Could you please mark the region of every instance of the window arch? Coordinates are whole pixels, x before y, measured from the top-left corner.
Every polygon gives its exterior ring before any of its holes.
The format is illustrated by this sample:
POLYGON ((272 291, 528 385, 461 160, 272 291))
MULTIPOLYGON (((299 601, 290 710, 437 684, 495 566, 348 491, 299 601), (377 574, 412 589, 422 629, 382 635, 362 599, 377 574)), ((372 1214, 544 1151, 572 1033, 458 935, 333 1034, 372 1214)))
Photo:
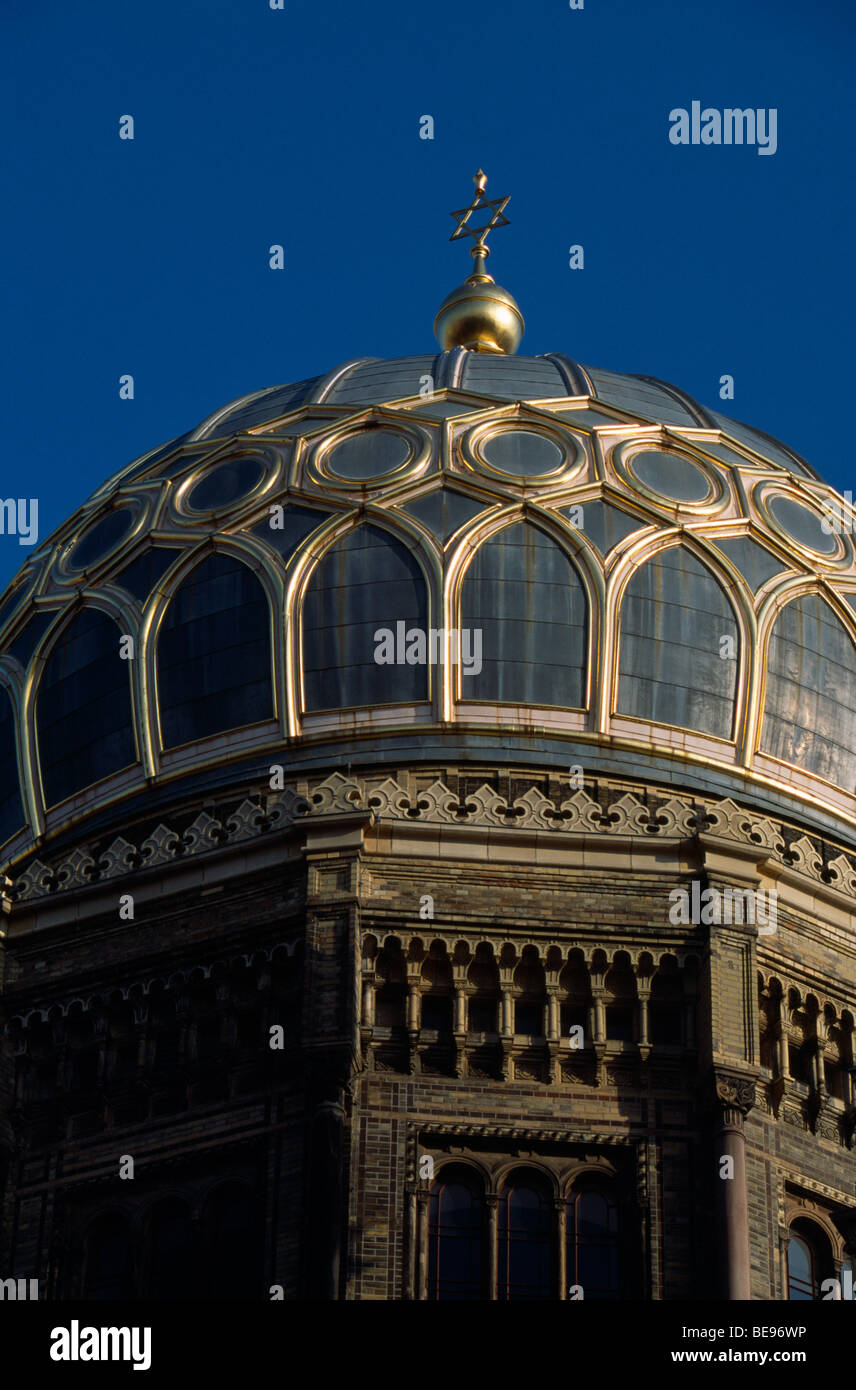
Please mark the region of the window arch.
POLYGON ((852 694, 856 688, 856 649, 846 629, 830 607, 819 595, 811 594, 794 599, 777 615, 769 641, 764 717, 761 750, 851 791, 856 790, 856 710, 852 694))
POLYGON ((619 1246, 618 1207, 611 1193, 602 1185, 583 1182, 571 1195, 568 1205, 566 1223, 567 1259, 567 1281, 569 1286, 578 1286, 582 1289, 585 1300, 617 1300, 619 1296, 619 1246))
MULTIPOLYGON (((303 678, 306 711, 341 709, 428 700, 428 664, 395 660, 378 663, 374 658, 382 639, 374 636, 381 628, 389 632, 396 645, 395 657, 406 655, 406 634, 413 626, 426 632, 428 608, 426 582, 417 560, 396 537, 368 523, 354 529, 337 541, 316 566, 304 598, 302 614, 303 678)), ((418 655, 415 645, 411 654, 418 655)))
POLYGON ((169 748, 274 717, 269 602, 260 581, 246 565, 231 556, 216 553, 201 561, 182 582, 169 602, 159 630, 157 646, 158 695, 163 747, 169 748))
POLYGON ((207 1199, 203 1217, 205 1240, 205 1265, 208 1283, 207 1297, 217 1299, 248 1299, 258 1295, 262 1252, 258 1215, 252 1192, 245 1183, 228 1183, 217 1188, 207 1199))
POLYGON ((148 1297, 169 1302, 199 1296, 199 1273, 196 1251, 195 1233, 187 1204, 178 1198, 169 1198, 157 1204, 150 1215, 147 1235, 148 1297))
POLYGON ((112 774, 138 762, 133 728, 129 675, 132 664, 120 656, 120 629, 110 616, 91 607, 78 613, 68 624, 50 650, 38 686, 36 721, 40 765, 46 805, 52 806, 112 774))
POLYGON ((0 845, 24 826, 25 820, 20 791, 16 747, 16 721, 14 707, 9 693, 0 684, 0 845))
POLYGON ((787 1251, 788 1301, 807 1301, 818 1300, 821 1295, 821 1282, 832 1274, 832 1264, 829 1240, 812 1221, 798 1220, 791 1224, 787 1251))
POLYGON ((130 1299, 136 1297, 133 1243, 127 1218, 120 1213, 114 1212, 96 1217, 87 1230, 84 1245, 84 1273, 82 1297, 86 1300, 130 1299))
POLYGON ((510 1174, 499 1196, 498 1229, 498 1300, 503 1301, 531 1301, 556 1298, 555 1217, 552 1189, 546 1177, 534 1170, 520 1169, 510 1174))
POLYGON ((375 1007, 375 1022, 378 1029, 389 1029, 395 1035, 401 1035, 406 1027, 408 991, 405 960, 401 952, 399 943, 395 941, 384 946, 377 959, 377 987, 375 1007))
POLYGON ((739 643, 738 625, 724 589, 700 560, 680 545, 657 553, 635 572, 627 585, 620 611, 620 651, 617 713, 663 724, 692 729, 724 739, 731 739, 737 679, 737 660, 722 659, 721 638, 731 637, 735 654, 739 643))
POLYGON ((482 671, 461 677, 461 693, 467 699, 582 709, 586 702, 587 604, 585 592, 577 571, 558 543, 532 523, 518 522, 493 535, 480 545, 465 575, 461 596, 461 628, 482 631, 482 671))
POLYGON ((429 1203, 428 1300, 448 1300, 471 1301, 485 1298, 486 1263, 484 1257, 485 1233, 483 1184, 475 1171, 465 1166, 446 1166, 432 1183, 429 1203))

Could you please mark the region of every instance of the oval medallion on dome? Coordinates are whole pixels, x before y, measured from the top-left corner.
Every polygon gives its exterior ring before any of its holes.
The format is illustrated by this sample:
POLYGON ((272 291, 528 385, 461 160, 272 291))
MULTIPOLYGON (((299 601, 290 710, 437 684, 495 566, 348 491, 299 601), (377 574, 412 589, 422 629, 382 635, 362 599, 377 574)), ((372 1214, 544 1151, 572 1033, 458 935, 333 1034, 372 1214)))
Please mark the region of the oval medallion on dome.
POLYGON ((658 450, 646 450, 635 454, 628 462, 631 471, 638 481, 653 492, 677 502, 698 503, 711 499, 711 482, 703 469, 687 458, 658 450))
POLYGON ((819 555, 835 556, 839 549, 833 534, 827 534, 823 529, 820 517, 812 510, 795 499, 784 495, 775 495, 767 498, 766 505, 768 511, 786 534, 797 543, 819 555))
POLYGON ((480 440, 479 451, 483 460, 493 469, 512 476, 544 476, 554 472, 563 466, 566 460, 566 454, 559 444, 545 435, 530 430, 514 429, 500 432, 480 440))
POLYGON ((129 507, 118 507, 108 513, 85 532, 74 547, 66 563, 68 569, 79 571, 87 569, 117 548, 128 535, 132 528, 137 514, 135 510, 129 507))
POLYGON ((259 482, 264 472, 262 459, 250 456, 242 456, 216 465, 206 470, 201 479, 192 485, 185 499, 187 507, 193 511, 204 512, 216 511, 237 502, 252 492, 259 482))
POLYGON ((400 469, 410 461, 413 451, 410 440, 403 434, 393 429, 379 428, 369 428, 346 436, 333 445, 327 453, 324 461, 329 472, 350 482, 361 481, 386 476, 400 469))

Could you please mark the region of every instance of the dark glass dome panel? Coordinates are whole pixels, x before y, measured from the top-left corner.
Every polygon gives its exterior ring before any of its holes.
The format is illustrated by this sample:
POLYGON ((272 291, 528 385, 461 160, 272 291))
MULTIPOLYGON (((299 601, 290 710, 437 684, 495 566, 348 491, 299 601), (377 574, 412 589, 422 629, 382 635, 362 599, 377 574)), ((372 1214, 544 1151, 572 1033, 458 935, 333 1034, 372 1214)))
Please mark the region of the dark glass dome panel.
MULTIPOLYGON (((166 459, 177 450, 188 436, 185 434, 170 441, 146 455, 136 466, 132 466, 120 475, 123 484, 128 482, 141 475, 154 469, 159 462, 166 459)), ((158 470, 157 476, 162 476, 169 470, 158 470)))
POLYGON ((588 537, 604 556, 627 536, 649 524, 644 519, 632 516, 617 507, 598 499, 591 499, 561 511, 572 524, 581 511, 583 516, 576 524, 578 529, 588 537))
POLYGON ((142 603, 146 601, 157 583, 166 571, 181 553, 178 549, 154 546, 150 546, 130 564, 116 574, 114 582, 127 590, 142 603))
POLYGON ((43 634, 57 615, 55 611, 39 610, 34 614, 20 631, 14 641, 8 646, 7 651, 26 668, 43 634))
POLYGON ((427 592, 424 576, 414 556, 394 537, 371 525, 362 526, 350 532, 317 565, 305 595, 302 620, 305 700, 308 711, 407 703, 428 699, 427 665, 379 664, 374 660, 379 640, 374 635, 380 628, 396 633, 398 623, 427 630, 427 592))
POLYGON ((211 466, 203 478, 191 488, 187 496, 187 507, 200 512, 210 512, 231 505, 250 493, 262 477, 263 467, 261 460, 250 456, 244 456, 211 466))
POLYGON ((737 622, 722 587, 698 559, 682 547, 673 547, 645 563, 627 585, 620 614, 620 661, 617 713, 690 729, 725 739, 731 738, 738 660, 720 656, 722 637, 731 637, 735 654, 739 651, 737 622))
POLYGON ((270 618, 268 599, 258 579, 245 565, 229 556, 216 553, 199 563, 181 585, 169 603, 158 635, 157 662, 161 734, 166 748, 273 718, 270 618))
POLYGON ((746 535, 715 540, 718 549, 724 552, 744 577, 753 593, 776 574, 784 573, 785 568, 772 553, 746 535))
POLYGON ((326 457, 326 465, 330 472, 349 481, 356 481, 385 476, 395 471, 406 463, 411 453, 411 444, 405 436, 393 430, 377 428, 363 431, 347 437, 332 447, 326 457))
POLYGON ((512 476, 543 476, 560 468, 565 459, 564 451, 553 441, 537 432, 526 430, 507 430, 481 441, 480 450, 483 458, 493 469, 512 476))
POLYGON ((282 512, 271 513, 269 519, 253 528, 252 534, 260 538, 275 549, 286 563, 305 539, 325 521, 330 517, 331 513, 297 505, 287 505, 282 508, 282 512), (281 524, 271 524, 281 520, 281 524))
POLYGON ((214 438, 231 435, 249 430, 278 417, 297 407, 310 398, 319 378, 313 378, 297 382, 270 388, 254 400, 234 403, 232 408, 225 411, 205 433, 206 437, 214 438))
POLYGON ((856 711, 852 695, 856 684, 856 650, 845 628, 828 605, 816 594, 793 599, 777 617, 770 640, 764 718, 761 748, 765 752, 826 779, 852 793, 856 788, 856 711))
POLYGON ((0 845, 25 826, 25 819, 19 787, 19 779, 16 752, 16 723, 11 699, 6 690, 0 687, 0 845))
POLYGON ((406 504, 402 509, 426 526, 444 545, 458 529, 484 510, 485 504, 448 488, 439 488, 406 504))
POLYGON ((130 689, 130 662, 120 657, 120 630, 110 616, 88 608, 72 620, 51 649, 38 687, 36 721, 43 788, 47 805, 54 805, 137 761, 133 731, 130 689))
POLYGON ((0 606, 0 627, 1 629, 6 620, 14 611, 22 601, 32 586, 32 581, 28 580, 20 584, 5 600, 0 606))
POLYGON ((821 518, 812 510, 794 499, 786 496, 776 495, 771 498, 767 504, 770 512, 790 537, 798 543, 821 555, 836 555, 837 547, 834 535, 824 532, 821 523, 821 518))
POLYGON ((466 575, 461 599, 461 628, 482 631, 482 670, 468 675, 464 666, 461 681, 462 699, 576 708, 584 706, 587 626, 586 601, 582 585, 571 562, 555 541, 530 523, 518 523, 506 528, 480 546, 466 575))
POLYGON ((125 507, 119 507, 108 513, 93 525, 84 535, 75 547, 68 561, 69 568, 84 570, 100 560, 118 546, 131 529, 135 518, 134 511, 125 507))
POLYGON ((632 471, 639 480, 653 491, 674 501, 697 502, 703 501, 709 494, 710 488, 704 472, 688 459, 656 450, 648 450, 636 454, 632 460, 632 471))

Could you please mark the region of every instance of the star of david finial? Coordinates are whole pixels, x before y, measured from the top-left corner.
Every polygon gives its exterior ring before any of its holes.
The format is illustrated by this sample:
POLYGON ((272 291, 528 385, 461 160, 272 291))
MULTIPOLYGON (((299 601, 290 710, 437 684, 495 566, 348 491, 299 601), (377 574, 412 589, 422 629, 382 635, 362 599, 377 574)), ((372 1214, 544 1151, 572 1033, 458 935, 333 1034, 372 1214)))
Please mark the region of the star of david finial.
POLYGON ((510 199, 510 195, 492 200, 485 198, 487 177, 480 168, 473 180, 476 191, 474 198, 470 206, 451 213, 457 224, 450 241, 468 236, 473 238, 474 244, 470 251, 476 263, 473 277, 483 281, 491 281, 485 270, 485 262, 489 252, 486 242, 487 235, 495 228, 509 225, 509 220, 503 213, 510 199), (490 219, 481 226, 470 225, 472 215, 491 210, 490 219))

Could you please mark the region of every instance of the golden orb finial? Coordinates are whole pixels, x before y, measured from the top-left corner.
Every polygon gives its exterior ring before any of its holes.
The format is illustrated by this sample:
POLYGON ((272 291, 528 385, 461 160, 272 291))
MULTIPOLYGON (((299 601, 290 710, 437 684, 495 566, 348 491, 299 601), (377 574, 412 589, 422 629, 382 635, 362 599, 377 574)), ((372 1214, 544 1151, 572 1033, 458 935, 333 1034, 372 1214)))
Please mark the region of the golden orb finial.
POLYGON ((435 319, 434 330, 443 350, 459 346, 475 351, 509 354, 516 352, 524 330, 524 320, 514 297, 496 283, 486 270, 486 262, 489 252, 485 239, 494 228, 509 225, 509 219, 503 214, 511 195, 493 200, 486 199, 487 176, 480 168, 473 180, 476 192, 469 207, 452 212, 457 224, 450 241, 467 236, 474 238, 471 253, 475 263, 473 273, 445 299, 435 319), (489 220, 481 226, 468 225, 473 214, 489 209, 491 213, 489 220))

